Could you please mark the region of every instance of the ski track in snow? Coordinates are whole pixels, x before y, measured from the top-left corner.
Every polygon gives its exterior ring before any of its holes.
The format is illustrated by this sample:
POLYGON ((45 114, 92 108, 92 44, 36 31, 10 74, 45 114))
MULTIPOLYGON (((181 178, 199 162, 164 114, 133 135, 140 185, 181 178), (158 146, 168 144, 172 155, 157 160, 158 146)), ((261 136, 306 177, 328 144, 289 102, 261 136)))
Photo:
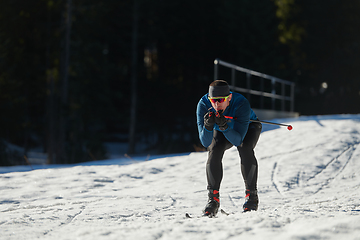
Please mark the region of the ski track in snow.
MULTIPOLYGON (((44 169, 23 172, 9 171, 0 175, 0 239, 122 239, 255 239, 360 239, 360 115, 338 115, 319 117, 301 117, 297 119, 283 119, 278 122, 290 121, 294 128, 291 132, 283 128, 279 128, 263 132, 255 150, 259 163, 258 189, 260 201, 258 212, 242 213, 242 205, 244 201, 244 187, 239 164, 240 160, 235 147, 225 152, 223 163, 224 167, 224 176, 220 190, 221 198, 221 206, 230 216, 219 213, 217 218, 185 218, 186 211, 196 217, 200 214, 207 201, 205 167, 207 153, 193 153, 183 156, 164 157, 155 160, 124 165, 118 160, 114 160, 113 165, 83 165, 44 169)), ((8 168, 0 168, 4 172, 8 168)))

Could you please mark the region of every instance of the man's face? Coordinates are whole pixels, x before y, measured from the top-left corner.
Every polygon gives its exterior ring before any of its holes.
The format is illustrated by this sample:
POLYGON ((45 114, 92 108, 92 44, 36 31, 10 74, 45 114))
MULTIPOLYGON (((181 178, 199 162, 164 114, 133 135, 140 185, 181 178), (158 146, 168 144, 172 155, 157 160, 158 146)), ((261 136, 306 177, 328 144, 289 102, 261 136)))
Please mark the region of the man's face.
POLYGON ((229 105, 230 101, 232 97, 232 94, 230 94, 225 101, 221 103, 218 101, 212 102, 214 101, 210 101, 212 106, 217 112, 221 110, 224 111, 225 111, 225 110, 229 105))

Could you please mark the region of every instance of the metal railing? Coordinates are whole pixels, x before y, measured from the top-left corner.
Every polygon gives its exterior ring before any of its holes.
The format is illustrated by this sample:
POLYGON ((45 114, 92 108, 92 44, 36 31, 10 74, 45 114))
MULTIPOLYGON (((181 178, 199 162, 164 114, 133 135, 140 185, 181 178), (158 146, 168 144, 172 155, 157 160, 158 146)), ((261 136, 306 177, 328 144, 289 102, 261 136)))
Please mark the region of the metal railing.
POLYGON ((260 104, 260 108, 263 108, 264 104, 263 99, 265 97, 271 98, 272 102, 271 105, 273 110, 275 110, 275 99, 281 100, 281 111, 285 111, 285 101, 290 101, 290 112, 294 112, 294 99, 295 83, 275 77, 244 68, 218 59, 214 59, 214 80, 218 79, 218 75, 219 71, 218 66, 221 65, 231 69, 231 80, 230 89, 236 91, 240 92, 247 93, 249 99, 251 94, 261 96, 260 104), (235 86, 235 77, 236 71, 246 73, 246 88, 243 88, 235 86), (260 90, 255 90, 251 89, 251 76, 256 76, 260 78, 260 90), (271 92, 264 91, 264 79, 271 80, 271 92), (276 94, 276 83, 281 83, 281 94, 276 94), (290 86, 290 94, 286 95, 285 90, 286 85, 290 86))

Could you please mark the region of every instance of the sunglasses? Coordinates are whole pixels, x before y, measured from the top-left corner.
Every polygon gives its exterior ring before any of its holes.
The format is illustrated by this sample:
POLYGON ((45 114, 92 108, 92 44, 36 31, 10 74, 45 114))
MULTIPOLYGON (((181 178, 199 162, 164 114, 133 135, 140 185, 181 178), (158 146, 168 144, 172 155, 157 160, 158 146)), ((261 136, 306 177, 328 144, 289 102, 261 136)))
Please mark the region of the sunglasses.
POLYGON ((211 98, 209 97, 210 102, 212 103, 216 103, 217 102, 221 103, 225 102, 230 95, 229 96, 223 97, 217 97, 211 98))

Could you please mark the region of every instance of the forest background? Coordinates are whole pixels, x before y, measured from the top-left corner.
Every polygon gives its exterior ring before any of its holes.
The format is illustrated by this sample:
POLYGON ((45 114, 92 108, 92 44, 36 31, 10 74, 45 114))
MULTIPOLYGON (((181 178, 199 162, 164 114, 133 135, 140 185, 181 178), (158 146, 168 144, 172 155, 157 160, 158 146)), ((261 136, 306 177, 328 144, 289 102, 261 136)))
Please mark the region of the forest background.
POLYGON ((163 154, 193 151, 199 147, 195 114, 197 102, 207 91, 209 83, 214 79, 214 62, 216 58, 250 69, 291 81, 295 83, 295 111, 303 115, 358 113, 360 104, 360 2, 356 0, 257 0, 200 0, 196 1, 132 0, 62 0, 1 0, 0 8, 0 165, 24 164, 29 149, 37 148, 47 154, 49 163, 72 163, 107 158, 105 143, 121 142, 129 146, 124 154, 163 154), (9 144, 21 147, 22 153, 11 151, 9 144))

